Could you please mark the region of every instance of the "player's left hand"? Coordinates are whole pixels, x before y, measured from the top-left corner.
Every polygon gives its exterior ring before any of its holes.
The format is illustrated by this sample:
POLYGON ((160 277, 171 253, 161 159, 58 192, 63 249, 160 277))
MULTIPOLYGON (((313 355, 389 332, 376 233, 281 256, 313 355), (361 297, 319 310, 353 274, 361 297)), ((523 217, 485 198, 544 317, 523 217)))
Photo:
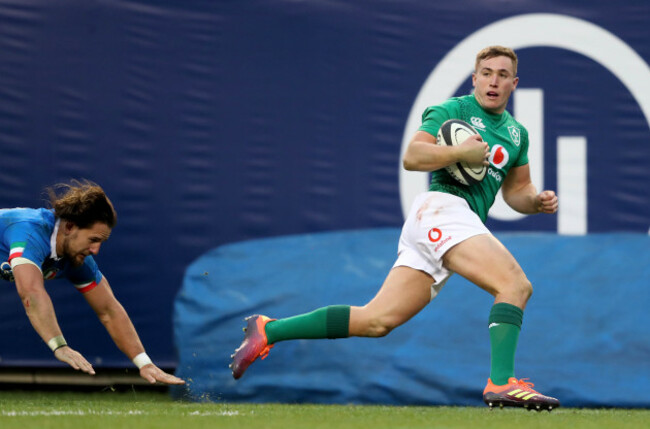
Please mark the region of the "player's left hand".
POLYGON ((157 382, 174 385, 180 385, 185 384, 185 381, 173 375, 167 373, 163 371, 153 364, 143 366, 140 370, 141 377, 153 384, 157 382))
POLYGON ((538 212, 543 213, 552 214, 558 211, 558 199, 554 191, 549 190, 545 190, 537 195, 538 212))

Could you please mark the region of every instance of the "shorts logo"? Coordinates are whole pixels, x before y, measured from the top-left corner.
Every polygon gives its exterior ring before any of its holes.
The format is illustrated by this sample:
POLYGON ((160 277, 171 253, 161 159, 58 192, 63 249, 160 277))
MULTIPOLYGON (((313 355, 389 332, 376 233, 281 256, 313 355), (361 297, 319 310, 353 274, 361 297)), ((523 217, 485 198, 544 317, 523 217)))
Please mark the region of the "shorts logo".
POLYGON ((498 168, 502 168, 508 163, 509 159, 509 154, 506 149, 502 146, 497 144, 492 147, 489 159, 489 162, 494 166, 498 168))
POLYGON ((429 231, 428 236, 428 237, 431 242, 437 242, 442 237, 442 233, 440 229, 436 228, 433 228, 429 231))
POLYGON ((452 237, 451 236, 447 236, 447 237, 438 243, 434 249, 434 252, 438 252, 444 245, 452 239, 452 237))

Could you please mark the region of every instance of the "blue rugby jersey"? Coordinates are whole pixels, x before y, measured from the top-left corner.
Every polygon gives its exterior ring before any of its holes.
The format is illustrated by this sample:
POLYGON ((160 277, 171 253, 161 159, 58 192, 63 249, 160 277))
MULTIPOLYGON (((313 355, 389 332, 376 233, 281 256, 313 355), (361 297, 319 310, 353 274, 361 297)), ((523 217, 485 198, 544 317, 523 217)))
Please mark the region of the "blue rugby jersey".
POLYGON ((50 280, 56 278, 66 278, 82 293, 89 291, 98 285, 103 277, 96 263, 91 255, 85 257, 84 262, 81 266, 76 267, 65 258, 54 258, 52 254, 52 243, 56 244, 53 235, 57 221, 52 210, 42 208, 38 209, 26 208, 14 208, 12 209, 0 209, 0 261, 1 265, 0 276, 3 280, 14 281, 10 263, 12 259, 20 257, 30 260, 40 267, 45 280, 50 280))

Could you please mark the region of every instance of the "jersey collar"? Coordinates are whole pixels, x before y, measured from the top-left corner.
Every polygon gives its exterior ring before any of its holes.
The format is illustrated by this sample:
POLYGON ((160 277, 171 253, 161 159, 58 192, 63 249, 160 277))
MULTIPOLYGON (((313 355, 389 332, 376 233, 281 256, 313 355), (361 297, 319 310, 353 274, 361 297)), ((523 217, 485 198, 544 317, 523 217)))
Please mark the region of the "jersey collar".
POLYGON ((504 112, 497 114, 489 112, 482 107, 476 98, 475 94, 473 92, 472 94, 472 102, 482 110, 483 112, 494 124, 501 125, 504 120, 507 116, 506 114, 506 110, 504 110, 504 112))
POLYGON ((51 258, 55 260, 60 260, 61 258, 57 256, 56 249, 56 239, 58 232, 60 224, 61 219, 60 218, 56 220, 52 234, 50 238, 50 242, 51 250, 50 258, 51 258))

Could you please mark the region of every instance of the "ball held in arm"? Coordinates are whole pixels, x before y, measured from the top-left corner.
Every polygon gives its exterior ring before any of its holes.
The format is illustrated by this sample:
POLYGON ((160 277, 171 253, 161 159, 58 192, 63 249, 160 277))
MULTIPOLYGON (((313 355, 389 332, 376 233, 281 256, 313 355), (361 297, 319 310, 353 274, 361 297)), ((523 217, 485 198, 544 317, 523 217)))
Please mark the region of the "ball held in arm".
MULTIPOLYGON (((470 136, 478 133, 473 127, 466 122, 458 119, 451 119, 444 122, 439 129, 437 136, 437 144, 443 146, 457 146, 464 142, 470 136)), ((470 186, 480 182, 484 179, 487 172, 487 167, 482 164, 469 164, 463 161, 460 161, 449 165, 445 167, 447 171, 455 180, 464 185, 470 186)))

